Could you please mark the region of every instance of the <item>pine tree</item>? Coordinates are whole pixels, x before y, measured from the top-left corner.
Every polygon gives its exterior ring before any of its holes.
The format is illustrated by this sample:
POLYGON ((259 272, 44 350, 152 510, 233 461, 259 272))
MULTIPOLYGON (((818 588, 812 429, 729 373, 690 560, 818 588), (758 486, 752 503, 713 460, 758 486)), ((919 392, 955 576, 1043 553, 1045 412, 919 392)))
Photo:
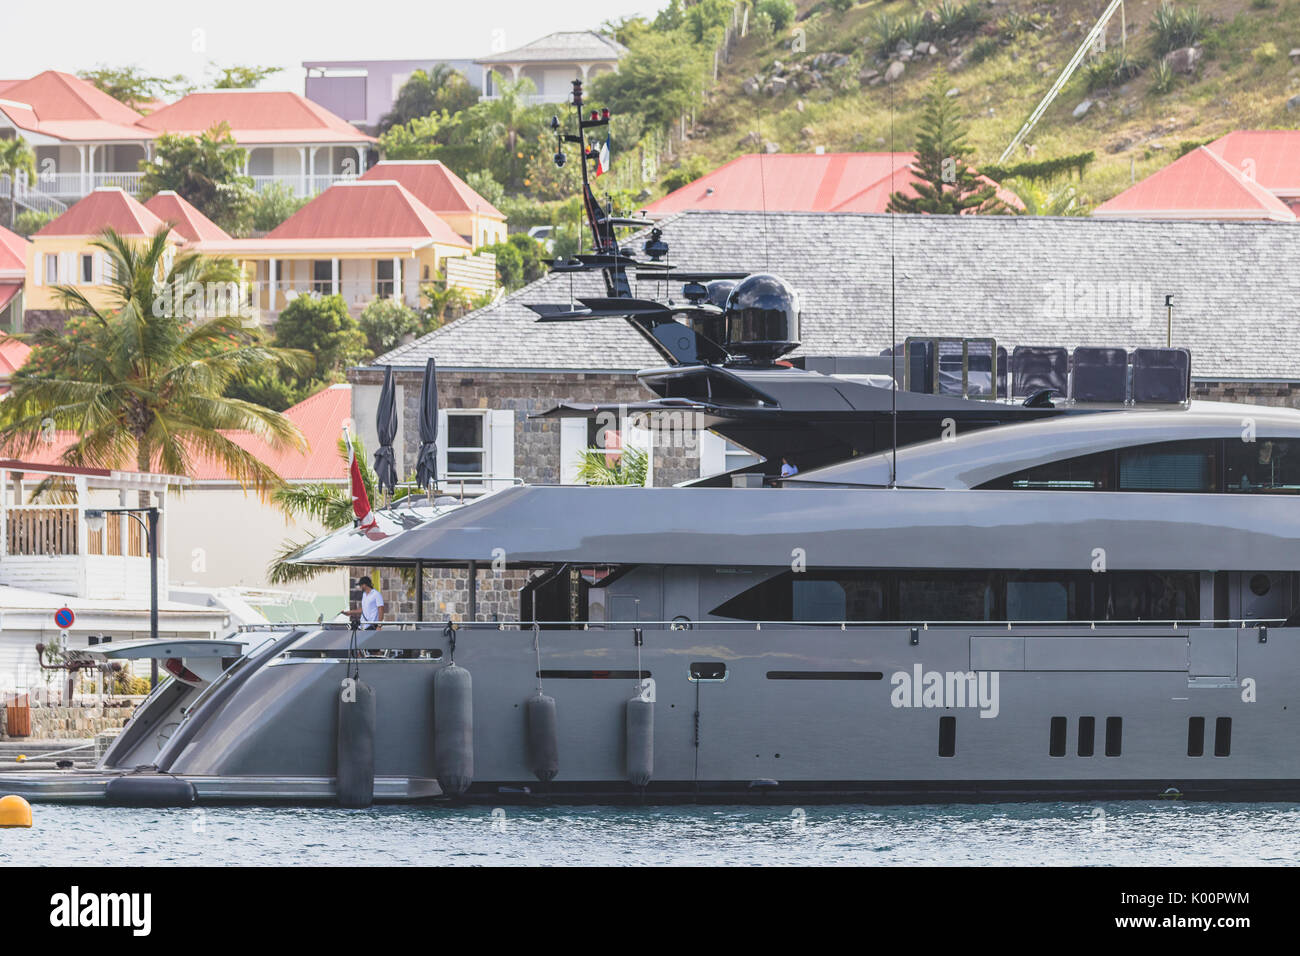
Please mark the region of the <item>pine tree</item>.
POLYGON ((948 79, 945 71, 939 70, 935 75, 925 99, 920 130, 917 137, 913 169, 920 179, 910 186, 915 195, 900 191, 891 194, 887 211, 896 213, 957 214, 969 209, 981 213, 1007 212, 1007 207, 996 196, 996 186, 980 180, 978 172, 964 160, 974 151, 966 142, 967 131, 954 100, 946 95, 948 79))

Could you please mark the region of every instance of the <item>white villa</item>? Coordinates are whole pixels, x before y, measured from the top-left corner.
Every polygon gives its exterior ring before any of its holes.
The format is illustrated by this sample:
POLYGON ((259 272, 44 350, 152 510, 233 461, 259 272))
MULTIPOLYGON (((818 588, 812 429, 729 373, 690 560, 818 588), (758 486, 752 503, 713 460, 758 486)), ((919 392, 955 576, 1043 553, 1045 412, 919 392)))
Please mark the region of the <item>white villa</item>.
POLYGON ((627 48, 610 37, 593 31, 552 33, 515 49, 479 58, 473 61, 484 68, 483 99, 496 99, 499 95, 495 74, 514 82, 525 78, 532 81, 537 91, 528 98, 533 103, 564 103, 571 92, 571 80, 581 79, 585 82, 603 73, 615 71, 627 48))
POLYGON ((238 144, 249 152, 245 170, 259 192, 273 183, 283 183, 299 196, 313 196, 335 182, 355 178, 367 170, 374 139, 305 97, 288 91, 226 90, 192 93, 145 116, 72 74, 48 70, 26 81, 0 81, 0 139, 20 137, 31 145, 38 161, 36 182, 0 177, 0 197, 16 199, 21 207, 58 214, 99 187, 117 187, 136 195, 142 176, 140 162, 153 159, 154 142, 163 133, 197 135, 224 121, 238 144))

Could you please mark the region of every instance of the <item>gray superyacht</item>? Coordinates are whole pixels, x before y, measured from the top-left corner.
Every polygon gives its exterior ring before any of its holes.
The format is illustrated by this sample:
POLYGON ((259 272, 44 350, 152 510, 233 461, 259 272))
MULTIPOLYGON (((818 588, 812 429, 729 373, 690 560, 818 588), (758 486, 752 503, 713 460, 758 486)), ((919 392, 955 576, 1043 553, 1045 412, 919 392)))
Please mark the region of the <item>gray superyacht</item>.
MULTIPOLYGON (((688 273, 663 264, 667 245, 657 229, 621 247, 614 230, 645 226, 602 209, 587 183, 588 131, 608 123, 608 112, 583 114, 581 84, 574 83, 579 131, 556 139, 579 146, 593 250, 554 268, 602 275, 606 295, 535 307, 541 322, 626 320, 660 350, 665 366, 642 371, 646 416, 680 411, 760 457, 758 464, 674 488, 510 485, 468 502, 437 493, 377 511, 373 525, 343 529, 304 547, 296 559, 310 565, 468 572, 471 612, 462 620, 388 622, 373 631, 335 623, 245 632, 240 640, 101 645, 101 657, 164 657, 169 673, 93 770, 6 774, 5 786, 32 799, 158 804, 227 801, 339 802, 346 806, 428 799, 485 802, 687 800, 789 802, 819 800, 920 801, 1102 798, 1292 799, 1300 785, 1300 410, 1190 401, 1190 357, 1184 349, 1017 347, 1008 355, 989 339, 913 338, 872 358, 787 358, 798 344, 798 297, 777 277, 688 273), (530 571, 513 622, 475 620, 475 583, 505 569, 530 571), (632 279, 682 289, 677 302, 635 297, 632 279), (782 476, 782 456, 802 466, 782 476)), ((562 405, 548 415, 593 417, 600 406, 562 405)))

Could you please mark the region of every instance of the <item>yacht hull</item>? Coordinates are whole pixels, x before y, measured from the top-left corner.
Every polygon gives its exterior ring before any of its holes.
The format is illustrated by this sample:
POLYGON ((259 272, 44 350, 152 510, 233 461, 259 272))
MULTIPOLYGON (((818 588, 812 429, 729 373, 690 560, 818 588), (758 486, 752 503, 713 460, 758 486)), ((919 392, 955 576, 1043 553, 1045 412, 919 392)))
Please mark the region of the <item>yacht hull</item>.
MULTIPOLYGON (((1293 799, 1300 794, 1300 628, 1184 627, 1151 624, 1098 626, 746 626, 642 630, 640 649, 633 628, 539 631, 495 627, 461 628, 454 659, 472 675, 473 782, 458 800, 484 803, 690 801, 786 803, 825 801, 911 802, 1106 799, 1293 799), (525 702, 537 692, 539 673, 544 693, 556 700, 558 774, 545 784, 530 772, 525 702), (651 781, 643 788, 628 783, 627 702, 635 695, 654 699, 651 781)), ((337 696, 346 674, 346 631, 309 631, 282 654, 252 664, 233 693, 201 699, 158 754, 157 769, 193 782, 199 802, 331 802, 335 769, 337 696)), ((359 670, 376 695, 375 802, 441 799, 434 742, 434 674, 451 660, 452 646, 442 629, 370 632, 367 646, 424 657, 364 658, 359 670)), ((92 773, 7 774, 4 787, 35 799, 97 800, 109 776, 136 768, 103 768, 92 773)))

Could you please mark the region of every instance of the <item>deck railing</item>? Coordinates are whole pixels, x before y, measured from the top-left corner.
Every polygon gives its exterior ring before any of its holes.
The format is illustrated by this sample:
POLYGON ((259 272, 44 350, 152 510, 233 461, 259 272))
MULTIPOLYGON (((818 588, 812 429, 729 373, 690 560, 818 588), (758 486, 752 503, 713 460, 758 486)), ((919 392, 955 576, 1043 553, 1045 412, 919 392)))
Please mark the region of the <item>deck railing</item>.
POLYGON ((73 507, 49 506, 10 507, 6 513, 5 553, 14 556, 46 555, 57 556, 78 554, 78 509, 73 507))

